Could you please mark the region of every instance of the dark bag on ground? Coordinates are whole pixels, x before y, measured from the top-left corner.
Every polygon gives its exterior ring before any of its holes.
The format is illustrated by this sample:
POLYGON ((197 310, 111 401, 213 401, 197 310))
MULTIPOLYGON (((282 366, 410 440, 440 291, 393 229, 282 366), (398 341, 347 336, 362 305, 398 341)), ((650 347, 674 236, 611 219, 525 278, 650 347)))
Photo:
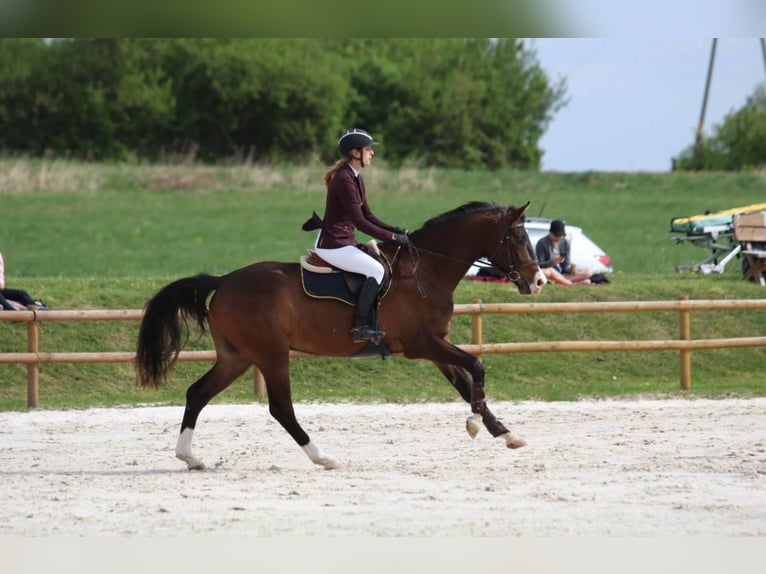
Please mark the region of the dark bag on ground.
POLYGON ((476 275, 479 277, 485 277, 499 279, 506 279, 507 277, 505 273, 494 267, 480 267, 476 275))

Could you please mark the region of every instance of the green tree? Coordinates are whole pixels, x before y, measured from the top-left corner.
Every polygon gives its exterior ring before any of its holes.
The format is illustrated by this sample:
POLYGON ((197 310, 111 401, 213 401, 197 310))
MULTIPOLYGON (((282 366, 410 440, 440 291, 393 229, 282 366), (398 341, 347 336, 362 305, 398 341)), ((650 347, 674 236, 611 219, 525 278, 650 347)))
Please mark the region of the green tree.
POLYGON ((0 43, 0 149, 21 152, 38 152, 41 148, 42 135, 39 124, 37 111, 47 97, 38 90, 40 82, 39 74, 45 60, 47 49, 45 43, 38 39, 2 39, 0 43))
POLYGON ((168 82, 154 61, 153 55, 139 41, 110 39, 77 39, 57 41, 47 44, 40 41, 6 40, 0 42, 0 86, 0 133, 7 134, 0 142, 0 147, 13 151, 41 155, 46 153, 95 159, 122 158, 134 150, 150 149, 158 143, 153 138, 158 126, 169 120, 173 105, 168 82))
POLYGON ((561 104, 564 84, 553 86, 521 39, 352 39, 172 38, 168 39, 80 39, 52 41, 0 39, 0 150, 6 153, 53 154, 91 159, 157 158, 166 153, 189 155, 205 161, 236 159, 304 161, 319 157, 326 162, 337 157, 336 141, 341 131, 351 126, 367 128, 386 144, 385 159, 395 164, 414 160, 426 165, 473 168, 539 168, 541 153, 538 143, 551 117, 561 104))
POLYGON ((553 114, 562 103, 565 90, 564 84, 551 85, 532 52, 526 51, 520 39, 366 39, 345 41, 341 46, 352 62, 351 86, 354 91, 348 115, 352 123, 366 127, 375 133, 383 133, 387 161, 400 162, 415 158, 425 164, 453 167, 499 167, 539 168, 542 153, 537 145, 553 114))
POLYGON ((720 125, 715 126, 711 137, 697 142, 683 151, 678 157, 673 159, 673 170, 716 170, 733 171, 766 167, 766 84, 760 84, 743 107, 727 114, 720 125))
POLYGON ((336 62, 323 51, 316 40, 234 39, 180 39, 172 42, 164 57, 164 71, 172 80, 172 88, 176 104, 173 126, 165 136, 168 149, 184 152, 195 148, 203 159, 249 156, 254 159, 298 158, 305 159, 327 148, 329 138, 340 130, 340 117, 346 106, 347 84, 336 72, 336 62))

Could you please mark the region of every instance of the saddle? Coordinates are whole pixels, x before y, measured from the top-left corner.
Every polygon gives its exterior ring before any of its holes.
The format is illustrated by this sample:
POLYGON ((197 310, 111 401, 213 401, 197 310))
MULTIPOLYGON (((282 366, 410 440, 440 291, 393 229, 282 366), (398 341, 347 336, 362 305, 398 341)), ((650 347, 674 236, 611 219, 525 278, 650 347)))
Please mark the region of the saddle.
MULTIPOLYGON (((301 256, 300 260, 302 285, 305 293, 311 297, 323 299, 335 299, 355 307, 357 303, 358 295, 360 289, 365 280, 365 275, 346 271, 333 266, 324 260, 315 252, 310 250, 307 255, 301 256)), ((379 299, 385 297, 391 285, 391 265, 385 257, 379 250, 375 241, 371 239, 368 243, 356 245, 381 263, 385 269, 385 273, 379 292, 379 299)))

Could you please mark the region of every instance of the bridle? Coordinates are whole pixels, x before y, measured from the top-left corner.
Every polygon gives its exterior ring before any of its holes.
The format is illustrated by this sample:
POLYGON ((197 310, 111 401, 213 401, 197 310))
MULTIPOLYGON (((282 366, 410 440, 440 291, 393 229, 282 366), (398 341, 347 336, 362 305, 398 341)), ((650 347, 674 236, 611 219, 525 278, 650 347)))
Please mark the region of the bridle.
MULTIPOLYGON (((524 228, 524 223, 517 221, 512 224, 508 225, 508 207, 506 207, 503 216, 504 229, 503 234, 492 253, 488 258, 489 262, 480 261, 466 261, 441 253, 415 246, 408 238, 407 245, 413 268, 413 276, 421 296, 425 298, 426 294, 417 276, 417 271, 419 264, 419 257, 418 252, 423 252, 452 261, 476 266, 487 269, 496 269, 503 273, 508 280, 515 283, 522 278, 518 270, 528 266, 539 264, 536 258, 520 264, 516 261, 512 251, 510 234, 513 229, 524 228), (505 243, 510 267, 506 270, 490 262, 505 243)), ((398 255, 399 249, 393 259, 395 260, 398 255)))
POLYGON ((493 252, 488 259, 490 263, 486 264, 480 260, 478 267, 498 269, 505 275, 508 280, 515 283, 522 278, 517 269, 522 269, 529 266, 539 264, 536 258, 521 264, 513 260, 515 259, 512 251, 510 234, 512 229, 524 228, 524 221, 517 221, 510 225, 508 223, 508 208, 506 208, 503 216, 504 228, 504 234, 496 246, 493 252), (505 270, 496 265, 491 263, 497 252, 504 244, 506 245, 509 264, 509 269, 505 270))

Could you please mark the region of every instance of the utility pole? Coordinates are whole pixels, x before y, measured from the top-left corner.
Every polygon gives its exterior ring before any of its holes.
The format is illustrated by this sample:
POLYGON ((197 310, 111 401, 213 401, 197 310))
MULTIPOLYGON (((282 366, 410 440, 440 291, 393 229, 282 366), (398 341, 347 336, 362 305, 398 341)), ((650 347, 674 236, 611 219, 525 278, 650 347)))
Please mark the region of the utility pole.
MULTIPOLYGON (((707 77, 704 93, 702 107, 697 132, 696 142, 699 146, 703 138, 704 124, 708 99, 712 77, 714 65, 717 42, 717 38, 713 38, 712 42, 707 77)), ((766 50, 766 45, 763 49, 766 50)))
POLYGON ((760 39, 761 43, 762 51, 764 62, 764 67, 766 72, 766 38, 762 38, 760 39))
MULTIPOLYGON (((692 150, 692 162, 696 169, 701 169, 704 163, 702 155, 704 151, 703 141, 704 139, 704 125, 707 106, 712 78, 714 66, 717 44, 717 38, 713 38, 711 48, 707 75, 701 111, 696 136, 695 143, 692 150)), ((760 42, 764 61, 764 68, 766 72, 766 38, 760 38, 760 42)))
MULTIPOLYGON (((697 131, 696 142, 699 145, 704 135, 704 124, 709 93, 711 84, 714 65, 717 43, 718 38, 713 38, 712 43, 707 76, 703 99, 702 108, 697 131)), ((764 69, 766 72, 766 38, 760 38, 761 47, 764 61, 764 69)))
POLYGON ((713 38, 712 43, 709 61, 708 70, 699 122, 694 146, 692 152, 692 162, 695 169, 702 169, 704 163, 703 154, 704 124, 713 71, 717 44, 717 38, 713 38))

